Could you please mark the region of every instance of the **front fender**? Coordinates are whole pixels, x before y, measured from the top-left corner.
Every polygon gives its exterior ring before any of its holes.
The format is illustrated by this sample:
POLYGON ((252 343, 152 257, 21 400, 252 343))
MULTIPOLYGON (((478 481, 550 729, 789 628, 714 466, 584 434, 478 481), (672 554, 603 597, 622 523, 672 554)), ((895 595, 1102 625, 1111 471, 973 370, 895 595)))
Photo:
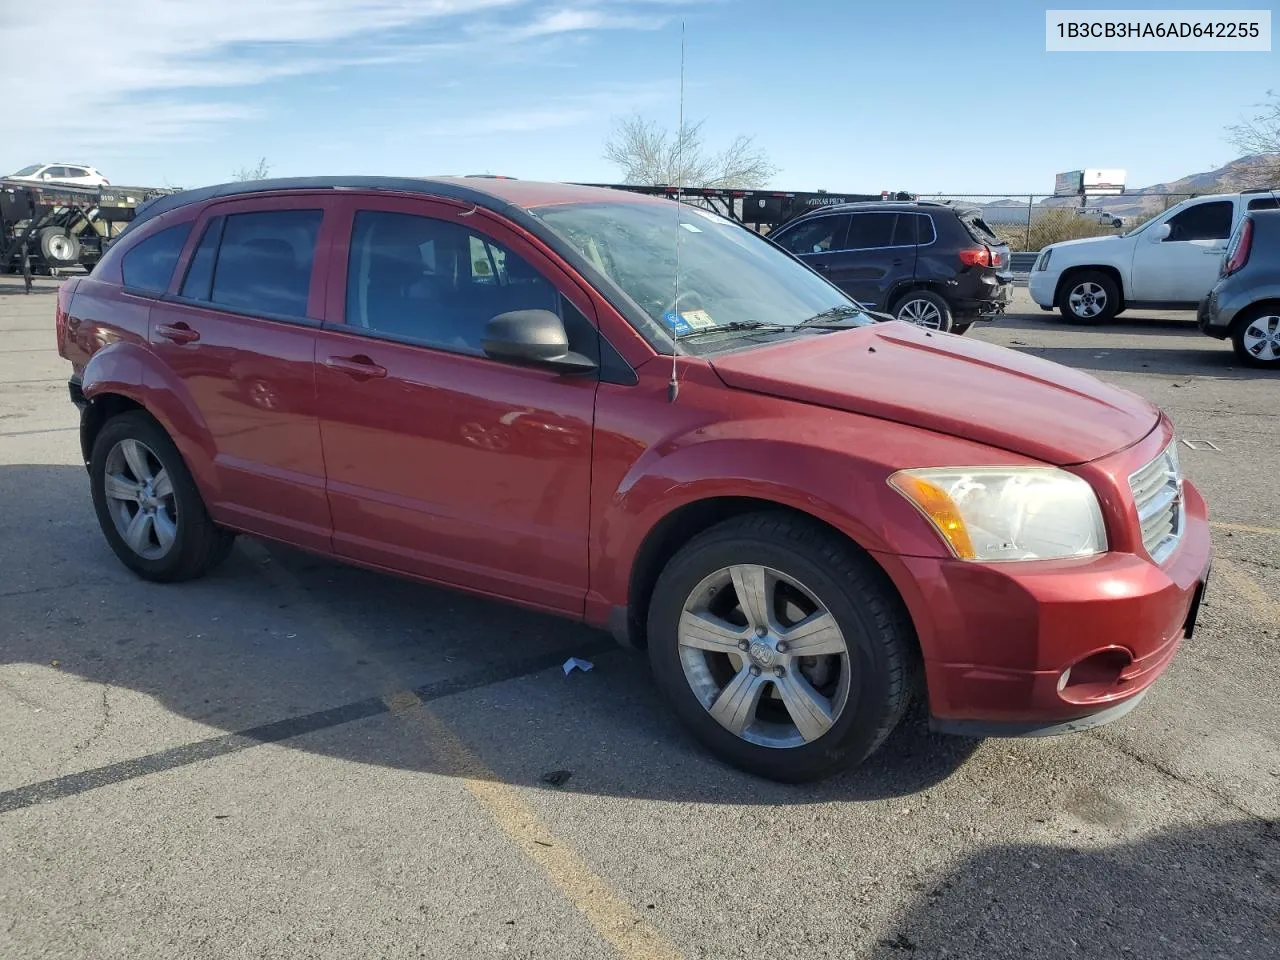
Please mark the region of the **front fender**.
MULTIPOLYGON (((884 443, 884 436, 869 423, 844 431, 828 423, 812 433, 794 421, 777 425, 783 433, 772 439, 759 436, 759 421, 742 430, 745 435, 698 439, 650 447, 635 462, 596 519, 594 543, 594 592, 612 604, 625 604, 628 600, 632 567, 647 537, 668 515, 695 502, 721 498, 750 498, 797 510, 831 525, 869 552, 943 557, 947 550, 924 518, 885 482, 895 468, 884 457, 918 459, 900 445, 884 443), (879 434, 879 444, 859 445, 872 430, 879 434)), ((930 455, 955 444, 954 462, 970 462, 974 445, 903 426, 894 432, 899 435, 923 434, 932 439, 930 455)), ((728 423, 729 430, 745 425, 728 423)))
POLYGON ((92 420, 95 400, 108 395, 123 396, 136 403, 156 419, 176 445, 198 486, 207 499, 216 495, 217 481, 214 465, 215 447, 211 432, 187 388, 142 344, 119 340, 100 349, 86 363, 81 374, 81 389, 89 405, 82 415, 82 431, 88 426, 96 427, 92 420))

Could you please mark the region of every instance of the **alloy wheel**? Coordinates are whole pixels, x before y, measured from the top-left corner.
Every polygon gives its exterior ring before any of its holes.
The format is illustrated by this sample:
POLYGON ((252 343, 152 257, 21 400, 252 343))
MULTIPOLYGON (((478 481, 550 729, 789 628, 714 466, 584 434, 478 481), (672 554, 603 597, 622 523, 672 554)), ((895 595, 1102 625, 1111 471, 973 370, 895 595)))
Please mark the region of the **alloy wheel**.
POLYGON ((897 315, 899 319, 928 329, 939 330, 943 327, 942 314, 936 304, 926 299, 914 299, 906 301, 900 308, 897 315))
POLYGON ((849 704, 851 660, 848 645, 834 617, 813 591, 780 571, 759 565, 739 564, 721 569, 702 580, 685 601, 678 628, 678 650, 686 681, 703 707, 722 727, 748 743, 775 748, 799 747, 826 735, 849 704))
POLYGON ((1280 362, 1280 315, 1265 315, 1252 320, 1244 330, 1241 336, 1243 348, 1257 360, 1268 362, 1280 362))
POLYGON ((103 483, 108 511, 118 534, 134 553, 147 560, 161 560, 173 547, 178 533, 178 514, 172 483, 168 472, 152 449, 139 440, 128 438, 116 443, 107 455, 103 483))
POLYGON ((1105 289, 1099 284, 1089 281, 1078 285, 1069 292, 1068 300, 1072 312, 1077 316, 1083 318, 1090 318, 1098 316, 1105 310, 1108 298, 1105 289))

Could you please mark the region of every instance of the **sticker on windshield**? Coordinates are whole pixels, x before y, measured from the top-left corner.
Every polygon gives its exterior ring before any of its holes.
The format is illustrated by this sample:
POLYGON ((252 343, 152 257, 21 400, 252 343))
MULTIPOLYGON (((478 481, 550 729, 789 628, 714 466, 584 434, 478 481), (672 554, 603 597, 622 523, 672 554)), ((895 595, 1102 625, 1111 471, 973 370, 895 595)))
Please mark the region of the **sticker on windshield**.
POLYGON ((675 334, 679 335, 691 332, 693 328, 689 324, 684 317, 670 311, 663 315, 663 321, 675 334))
POLYGON ((689 327, 693 329, 707 329, 715 326, 715 323, 706 311, 701 309, 684 311, 681 315, 689 327))

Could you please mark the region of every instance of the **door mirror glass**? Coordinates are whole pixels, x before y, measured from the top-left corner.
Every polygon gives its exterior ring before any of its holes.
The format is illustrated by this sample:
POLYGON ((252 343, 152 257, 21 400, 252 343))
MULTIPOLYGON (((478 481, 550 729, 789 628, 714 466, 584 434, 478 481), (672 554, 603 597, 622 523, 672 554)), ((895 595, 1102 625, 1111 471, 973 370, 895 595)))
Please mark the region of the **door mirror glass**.
POLYGON ((558 315, 548 310, 535 309, 510 311, 493 317, 486 325, 481 345, 485 354, 494 359, 519 364, 545 367, 568 373, 585 373, 597 369, 594 361, 569 349, 568 336, 562 320, 558 315))

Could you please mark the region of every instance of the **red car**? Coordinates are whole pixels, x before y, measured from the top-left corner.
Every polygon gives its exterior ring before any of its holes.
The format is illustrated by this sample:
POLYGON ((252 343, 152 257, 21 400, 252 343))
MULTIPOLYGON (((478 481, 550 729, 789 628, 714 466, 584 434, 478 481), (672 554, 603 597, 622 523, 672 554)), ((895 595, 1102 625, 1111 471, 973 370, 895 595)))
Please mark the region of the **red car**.
POLYGON ((1170 420, 1137 396, 1044 360, 898 322, 875 323, 838 289, 776 246, 731 221, 665 200, 603 189, 494 179, 330 178, 223 185, 160 198, 148 205, 87 278, 66 283, 58 294, 57 339, 82 416, 81 445, 102 530, 117 556, 141 577, 164 582, 200 576, 225 557, 237 531, 588 622, 647 650, 657 681, 690 731, 723 760, 766 777, 800 782, 858 764, 884 741, 914 698, 925 697, 936 729, 982 735, 1064 732, 1108 721, 1133 708, 1193 630, 1211 556, 1205 501, 1181 475, 1170 420))

